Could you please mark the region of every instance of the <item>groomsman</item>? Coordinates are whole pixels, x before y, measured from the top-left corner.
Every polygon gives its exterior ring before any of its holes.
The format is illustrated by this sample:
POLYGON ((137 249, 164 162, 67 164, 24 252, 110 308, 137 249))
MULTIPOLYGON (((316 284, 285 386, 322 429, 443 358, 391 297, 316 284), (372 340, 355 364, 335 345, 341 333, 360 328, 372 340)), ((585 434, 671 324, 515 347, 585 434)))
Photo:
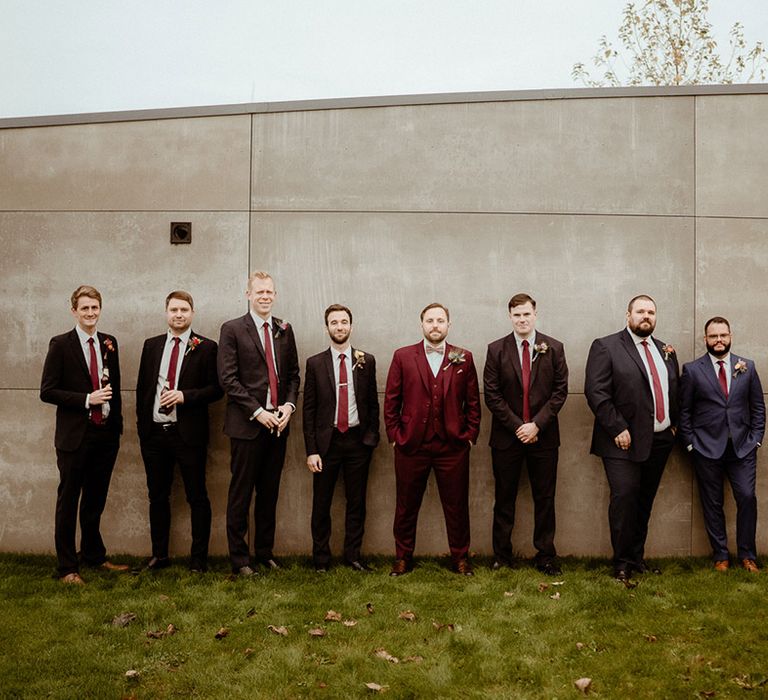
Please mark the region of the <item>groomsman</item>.
POLYGON ((477 374, 471 352, 446 342, 450 321, 449 311, 443 304, 433 303, 423 309, 420 316, 424 339, 419 343, 396 350, 388 373, 385 396, 384 413, 387 435, 394 448, 396 483, 396 507, 394 525, 396 557, 390 576, 400 576, 412 570, 418 514, 430 471, 434 470, 444 514, 454 572, 464 575, 473 576, 469 555, 470 532, 468 499, 470 445, 477 441, 481 415, 477 374))
POLYGON ((206 466, 209 431, 208 405, 223 396, 217 377, 217 343, 191 330, 194 313, 194 300, 187 291, 177 290, 167 296, 165 304, 168 329, 165 333, 146 340, 142 351, 136 389, 137 425, 150 502, 149 513, 152 547, 152 556, 146 565, 149 570, 157 570, 169 566, 169 543, 171 518, 170 497, 175 465, 179 465, 190 510, 192 537, 190 569, 195 572, 206 572, 211 522, 211 509, 206 487, 206 466))
POLYGON ((627 327, 620 332, 593 341, 586 364, 585 393, 589 406, 595 415, 591 452, 602 458, 610 489, 609 520, 613 550, 613 576, 627 582, 633 572, 642 573, 651 569, 644 559, 644 550, 653 503, 667 460, 673 446, 678 414, 678 364, 674 348, 652 337, 656 324, 656 304, 650 296, 640 295, 630 300, 626 314, 627 327))
POLYGON ((558 413, 566 400, 568 391, 568 371, 563 346, 560 341, 536 331, 536 301, 527 294, 521 293, 510 298, 508 306, 513 332, 488 346, 484 375, 485 401, 493 416, 490 442, 495 483, 495 497, 493 525, 494 570, 512 564, 513 556, 510 540, 515 518, 515 508, 520 474, 524 463, 527 467, 534 504, 534 545, 537 551, 534 562, 539 571, 552 576, 561 575, 554 544, 555 526, 555 495, 558 457, 559 437, 558 413))
POLYGON ((338 474, 343 472, 346 497, 345 535, 343 553, 345 563, 354 570, 363 572, 371 570, 360 558, 365 523, 367 480, 372 453, 379 440, 379 409, 375 357, 351 346, 352 312, 346 307, 335 303, 325 310, 325 322, 330 341, 330 348, 309 358, 306 365, 303 410, 303 428, 309 471, 313 473, 313 504, 311 521, 314 566, 318 572, 325 572, 330 564, 331 505, 338 474))
POLYGON ((290 420, 295 410, 299 387, 298 355, 292 327, 286 322, 272 315, 271 309, 277 294, 272 277, 267 272, 258 271, 251 274, 245 294, 251 307, 244 316, 224 323, 220 333, 218 363, 219 381, 228 395, 224 429, 231 442, 231 474, 227 511, 227 534, 231 564, 234 572, 242 576, 254 576, 256 561, 271 569, 281 568, 273 555, 275 516, 290 420), (256 496, 254 509, 255 527, 253 538, 255 557, 251 560, 246 538, 250 505, 255 491, 256 496))
POLYGON ((40 400, 57 405, 55 443, 60 480, 57 497, 55 521, 55 542, 60 580, 67 584, 84 585, 79 573, 79 563, 109 571, 125 571, 129 566, 114 564, 106 558, 106 549, 100 533, 100 521, 105 505, 123 426, 122 422, 118 347, 116 337, 96 331, 102 303, 101 293, 92 286, 82 285, 71 294, 71 311, 76 323, 74 330, 51 339, 42 374, 40 400), (79 559, 75 542, 78 511, 78 502, 81 536, 79 559))
POLYGON ((723 507, 723 478, 728 477, 737 506, 737 555, 742 567, 750 572, 758 572, 756 545, 757 502, 755 490, 757 451, 764 436, 766 415, 762 387, 753 361, 731 353, 732 336, 729 322, 724 317, 714 317, 705 324, 706 355, 684 365, 681 380, 680 437, 693 458, 707 533, 712 547, 715 570, 723 572, 729 569, 729 555, 723 507))

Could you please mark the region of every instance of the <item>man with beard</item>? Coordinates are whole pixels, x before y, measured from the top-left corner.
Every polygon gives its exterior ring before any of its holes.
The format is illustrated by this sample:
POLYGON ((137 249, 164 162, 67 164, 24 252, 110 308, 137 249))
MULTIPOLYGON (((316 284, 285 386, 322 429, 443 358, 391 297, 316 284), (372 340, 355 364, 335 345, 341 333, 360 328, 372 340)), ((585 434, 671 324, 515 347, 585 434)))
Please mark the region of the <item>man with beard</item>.
POLYGON ((731 331, 729 322, 724 317, 714 317, 705 324, 706 355, 684 365, 681 378, 680 435, 683 443, 692 456, 698 483, 706 530, 712 547, 715 570, 723 572, 729 569, 729 556, 723 508, 723 478, 728 477, 737 506, 737 555, 743 569, 753 573, 758 572, 756 549, 757 500, 755 491, 757 451, 763 438, 766 418, 762 387, 753 361, 731 354, 731 331))
POLYGON ((453 568, 456 573, 471 576, 473 572, 468 558, 470 537, 468 497, 470 445, 475 443, 478 437, 481 413, 477 374, 470 351, 445 343, 450 325, 449 311, 443 304, 431 303, 421 311, 421 322, 424 341, 396 350, 388 374, 385 395, 384 412, 387 435, 394 448, 396 483, 396 509, 393 529, 396 546, 396 560, 389 575, 400 576, 412 570, 418 514, 430 471, 434 470, 444 514, 453 568))
POLYGON ((650 296, 640 295, 630 300, 626 314, 627 327, 621 332, 593 341, 586 364, 585 395, 595 418, 590 452, 602 458, 610 489, 609 521, 613 551, 613 576, 627 582, 633 572, 642 573, 650 569, 643 556, 653 502, 674 440, 677 418, 678 364, 674 348, 651 337, 656 325, 656 304, 650 296))
POLYGON ((343 556, 345 564, 360 573, 371 570, 360 558, 365 522, 367 480, 372 453, 379 440, 379 411, 375 359, 372 355, 351 347, 352 313, 347 307, 335 303, 325 310, 326 330, 330 338, 330 348, 309 358, 306 365, 303 411, 303 429, 307 454, 307 467, 313 474, 313 502, 311 522, 314 567, 319 572, 325 572, 330 565, 331 507, 335 487, 339 474, 343 473, 346 498, 345 534, 343 556))

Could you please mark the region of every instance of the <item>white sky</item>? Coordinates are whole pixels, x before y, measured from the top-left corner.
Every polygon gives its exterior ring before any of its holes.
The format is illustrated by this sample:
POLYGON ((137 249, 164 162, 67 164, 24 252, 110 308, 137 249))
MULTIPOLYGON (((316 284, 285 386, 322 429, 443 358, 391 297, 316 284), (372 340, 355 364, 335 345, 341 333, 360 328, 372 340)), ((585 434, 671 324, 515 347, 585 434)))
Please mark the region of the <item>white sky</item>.
MULTIPOLYGON (((590 62, 602 33, 615 40, 624 0, 0 0, 0 117, 6 117, 373 95, 576 87, 569 75, 576 61, 590 62)), ((727 31, 736 20, 743 22, 748 41, 768 40, 768 0, 710 0, 710 18, 722 47, 727 47, 727 31)))

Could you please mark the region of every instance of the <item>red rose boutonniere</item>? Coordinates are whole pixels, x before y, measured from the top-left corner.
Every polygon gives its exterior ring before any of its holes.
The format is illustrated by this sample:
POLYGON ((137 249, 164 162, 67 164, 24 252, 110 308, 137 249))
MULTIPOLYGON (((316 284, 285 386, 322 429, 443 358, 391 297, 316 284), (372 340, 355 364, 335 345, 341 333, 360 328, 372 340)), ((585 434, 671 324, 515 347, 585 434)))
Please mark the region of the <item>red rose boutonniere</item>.
POLYGON ((672 354, 673 356, 676 352, 675 348, 671 344, 666 344, 662 347, 662 351, 664 354, 664 359, 665 361, 669 359, 672 354))
POLYGON ((277 338, 287 331, 290 325, 287 321, 278 321, 276 320, 274 333, 274 337, 277 338))
POLYGON ((193 351, 203 342, 201 338, 194 336, 190 336, 184 356, 188 355, 189 353, 193 351))

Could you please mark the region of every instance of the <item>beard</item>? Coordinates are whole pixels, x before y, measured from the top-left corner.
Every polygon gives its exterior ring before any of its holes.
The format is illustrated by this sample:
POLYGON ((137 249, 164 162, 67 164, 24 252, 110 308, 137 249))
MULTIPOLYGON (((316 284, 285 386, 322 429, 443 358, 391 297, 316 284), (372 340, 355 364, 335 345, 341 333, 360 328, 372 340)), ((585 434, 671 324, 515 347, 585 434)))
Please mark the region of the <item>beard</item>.
POLYGON ((339 345, 343 345, 350 339, 351 331, 344 330, 331 333, 331 337, 334 343, 339 345))
POLYGON ((630 323, 629 327, 632 332, 639 337, 646 338, 652 334, 655 328, 655 324, 651 323, 642 322, 639 324, 634 325, 630 323))
POLYGON ((731 347, 731 341, 723 343, 719 342, 710 344, 710 342, 706 341, 707 351, 717 358, 721 358, 726 356, 729 352, 731 347), (724 349, 720 351, 714 351, 715 346, 721 344, 724 346, 724 349))

